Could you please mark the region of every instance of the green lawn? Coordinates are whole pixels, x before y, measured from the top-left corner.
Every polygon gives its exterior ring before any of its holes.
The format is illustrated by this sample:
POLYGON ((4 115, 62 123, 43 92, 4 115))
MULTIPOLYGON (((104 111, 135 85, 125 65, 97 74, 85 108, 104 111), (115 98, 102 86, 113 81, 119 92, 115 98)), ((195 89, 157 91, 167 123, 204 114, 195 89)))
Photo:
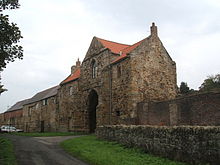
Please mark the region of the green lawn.
POLYGON ((71 139, 65 141, 60 144, 67 152, 93 165, 185 165, 182 163, 176 162, 166 159, 149 155, 137 149, 127 148, 124 147, 114 142, 109 142, 97 139, 95 136, 85 136, 77 138, 71 139))
POLYGON ((82 135, 82 133, 74 132, 51 132, 37 133, 28 133, 21 132, 17 133, 13 133, 11 134, 22 136, 28 136, 37 137, 41 137, 56 136, 69 136, 78 135, 82 135))
POLYGON ((0 136, 0 164, 3 165, 15 165, 17 164, 16 161, 15 155, 13 150, 13 146, 10 140, 9 140, 5 138, 0 136))

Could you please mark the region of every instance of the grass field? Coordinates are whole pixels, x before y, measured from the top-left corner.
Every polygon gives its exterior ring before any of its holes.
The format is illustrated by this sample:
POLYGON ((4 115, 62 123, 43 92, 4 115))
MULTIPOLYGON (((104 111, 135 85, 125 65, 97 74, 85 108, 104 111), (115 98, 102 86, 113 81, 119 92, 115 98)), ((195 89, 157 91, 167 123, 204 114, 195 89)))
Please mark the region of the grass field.
POLYGON ((137 149, 127 148, 123 147, 123 146, 113 142, 109 142, 101 140, 99 140, 94 136, 85 136, 77 138, 66 140, 60 144, 67 152, 91 164, 92 165, 185 165, 182 163, 176 162, 166 159, 149 155, 137 149))
POLYGON ((17 133, 12 133, 12 134, 20 136, 28 136, 37 137, 41 137, 56 136, 69 136, 78 135, 82 135, 82 133, 74 132, 51 132, 37 133, 28 133, 21 132, 17 133))
POLYGON ((0 164, 3 165, 14 165, 18 164, 16 162, 15 154, 14 156, 13 146, 10 140, 9 140, 5 138, 0 136, 0 164))

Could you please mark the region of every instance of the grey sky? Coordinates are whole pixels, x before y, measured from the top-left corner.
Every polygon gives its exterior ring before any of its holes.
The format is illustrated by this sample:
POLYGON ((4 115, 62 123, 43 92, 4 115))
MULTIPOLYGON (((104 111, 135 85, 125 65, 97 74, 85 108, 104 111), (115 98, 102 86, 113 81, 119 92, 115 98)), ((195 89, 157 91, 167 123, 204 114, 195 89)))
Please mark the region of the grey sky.
POLYGON ((127 44, 132 44, 148 36, 151 23, 155 22, 158 28, 160 38, 165 46, 170 55, 177 64, 177 70, 178 86, 181 81, 186 81, 191 88, 197 89, 208 75, 219 73, 220 69, 219 60, 220 62, 220 49, 219 45, 220 41, 220 2, 217 0, 186 0, 182 1, 170 0, 80 0, 40 0, 36 1, 24 0, 20 0, 21 5, 21 9, 4 12, 10 15, 10 20, 17 23, 21 30, 24 38, 21 43, 24 48, 24 60, 14 62, 9 64, 6 69, 2 72, 2 82, 9 91, 3 93, 0 97, 0 112, 6 111, 8 107, 23 99, 29 98, 38 92, 58 84, 69 75, 71 65, 75 64, 78 57, 83 60, 93 36, 127 44))

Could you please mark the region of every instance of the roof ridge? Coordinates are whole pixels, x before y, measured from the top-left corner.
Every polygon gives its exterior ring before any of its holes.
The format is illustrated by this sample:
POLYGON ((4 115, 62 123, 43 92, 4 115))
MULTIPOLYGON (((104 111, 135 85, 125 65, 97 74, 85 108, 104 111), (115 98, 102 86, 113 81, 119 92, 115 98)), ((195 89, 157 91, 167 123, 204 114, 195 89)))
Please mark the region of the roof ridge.
POLYGON ((109 42, 112 42, 113 43, 127 46, 131 46, 132 45, 126 44, 125 44, 117 42, 104 39, 97 37, 95 38, 109 42))
MULTIPOLYGON (((54 88, 58 87, 60 85, 56 85, 56 86, 51 87, 43 90, 39 92, 38 93, 40 93, 54 88)), ((37 93, 36 93, 36 94, 37 94, 37 93)))
MULTIPOLYGON (((136 45, 137 44, 138 44, 142 42, 146 39, 148 38, 149 37, 145 38, 131 45, 130 46, 125 48, 120 51, 124 52, 122 51, 130 48, 131 48, 131 47, 136 45)), ((136 47, 135 46, 135 48, 136 48, 136 47)), ((132 50, 133 50, 133 49, 132 48, 132 50)))

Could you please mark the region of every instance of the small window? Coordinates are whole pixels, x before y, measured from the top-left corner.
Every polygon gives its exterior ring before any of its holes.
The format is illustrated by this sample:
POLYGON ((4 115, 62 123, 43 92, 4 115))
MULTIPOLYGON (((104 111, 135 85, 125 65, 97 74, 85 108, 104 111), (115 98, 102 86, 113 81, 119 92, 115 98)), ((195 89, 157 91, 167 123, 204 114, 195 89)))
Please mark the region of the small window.
POLYGON ((120 78, 122 74, 122 70, 120 65, 118 65, 117 68, 117 78, 120 78))
POLYGON ((39 103, 36 104, 36 109, 40 108, 39 107, 39 103))
POLYGON ((72 95, 73 93, 73 89, 72 85, 69 89, 69 95, 72 95))
POLYGON ((32 107, 28 107, 28 115, 30 118, 31 114, 32 107))
POLYGON ((93 60, 92 63, 91 67, 92 65, 92 78, 96 78, 97 76, 97 71, 98 69, 97 64, 95 60, 93 60))
POLYGON ((47 105, 48 104, 48 100, 46 99, 43 100, 43 105, 47 105))
POLYGON ((121 113, 118 109, 116 112, 116 116, 120 116, 121 114, 121 113))

